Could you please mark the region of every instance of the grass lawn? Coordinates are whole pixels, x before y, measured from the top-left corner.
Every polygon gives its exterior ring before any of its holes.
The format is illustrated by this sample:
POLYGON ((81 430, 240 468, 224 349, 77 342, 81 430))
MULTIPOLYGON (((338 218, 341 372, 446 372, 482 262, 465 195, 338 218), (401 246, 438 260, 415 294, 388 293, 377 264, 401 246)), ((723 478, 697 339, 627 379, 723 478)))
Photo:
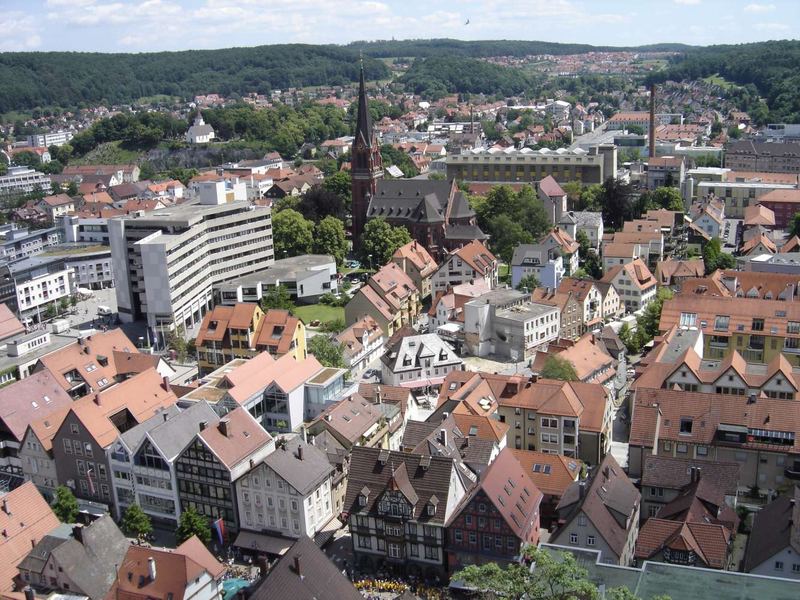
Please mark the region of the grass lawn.
POLYGON ((313 305, 304 305, 298 306, 293 313, 298 317, 306 324, 316 320, 323 322, 339 319, 344 319, 344 307, 332 307, 328 305, 320 304, 313 305))
POLYGON ((142 153, 122 148, 120 140, 101 144, 96 147, 80 159, 72 160, 69 163, 77 165, 82 164, 86 165, 97 164, 129 164, 134 162, 140 157, 142 153))

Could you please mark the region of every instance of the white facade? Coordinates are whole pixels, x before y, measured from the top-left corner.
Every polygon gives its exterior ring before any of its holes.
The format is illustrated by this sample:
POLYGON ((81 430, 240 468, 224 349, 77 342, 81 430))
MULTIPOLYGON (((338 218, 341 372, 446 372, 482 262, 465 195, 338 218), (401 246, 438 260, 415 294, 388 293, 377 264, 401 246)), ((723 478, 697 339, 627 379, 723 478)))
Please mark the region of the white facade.
POLYGON ((60 221, 63 232, 65 242, 78 242, 97 243, 107 245, 109 244, 108 226, 108 219, 99 217, 83 217, 75 215, 65 215, 60 221))
POLYGON ((30 312, 38 309, 42 309, 47 305, 71 295, 73 290, 73 283, 74 271, 70 267, 50 273, 46 272, 40 275, 34 274, 31 280, 16 284, 17 303, 20 313, 30 312))
POLYGON ((247 200, 248 196, 246 183, 237 179, 233 180, 205 181, 197 182, 195 188, 201 204, 206 205, 218 205, 236 201, 242 201, 247 200))
POLYGON ((110 250, 84 255, 75 255, 65 256, 67 266, 73 270, 74 274, 74 283, 77 287, 81 287, 91 289, 100 289, 114 286, 113 263, 110 250))
POLYGON ((296 538, 302 535, 312 537, 333 518, 332 485, 332 473, 313 489, 304 495, 300 494, 292 485, 266 464, 262 463, 239 480, 236 485, 237 499, 241 528, 259 531, 266 529, 278 532, 283 536, 296 538))
POLYGON ((68 143, 73 137, 73 131, 59 131, 41 134, 35 134, 27 136, 28 145, 34 147, 39 147, 62 146, 68 143))
POLYGON ((439 384, 451 371, 463 369, 463 360, 435 333, 405 337, 392 347, 388 348, 382 359, 382 382, 388 385, 412 388, 421 388, 439 384))
POLYGON ((148 326, 165 332, 183 324, 187 329, 198 324, 213 304, 212 285, 266 268, 273 260, 271 210, 267 207, 254 207, 244 201, 211 206, 188 203, 135 217, 122 217, 109 220, 109 237, 112 254, 119 315, 123 321, 131 321, 146 315, 148 326))
POLYGON ((14 166, 9 168, 7 174, 0 176, 0 195, 17 195, 26 194, 34 191, 37 187, 47 194, 51 193, 51 182, 49 177, 43 173, 27 167, 14 166))
POLYGON ((749 574, 777 577, 800 580, 800 556, 790 545, 785 548, 749 571, 749 574))
POLYGON ((611 282, 619 295, 620 301, 624 305, 627 312, 635 312, 646 307, 656 297, 657 287, 654 278, 651 286, 643 288, 633 281, 624 268, 620 270, 611 282))
POLYGON ((188 128, 185 138, 188 143, 197 144, 210 142, 216 137, 213 128, 204 122, 202 116, 198 115, 195 119, 193 125, 188 128))
POLYGON ((438 270, 434 274, 432 278, 432 294, 441 291, 446 291, 449 287, 465 283, 473 282, 479 279, 483 279, 486 283, 489 289, 496 287, 498 280, 498 268, 496 259, 492 268, 486 273, 480 273, 474 269, 470 263, 462 259, 459 255, 454 253, 448 256, 446 260, 441 263, 438 270))

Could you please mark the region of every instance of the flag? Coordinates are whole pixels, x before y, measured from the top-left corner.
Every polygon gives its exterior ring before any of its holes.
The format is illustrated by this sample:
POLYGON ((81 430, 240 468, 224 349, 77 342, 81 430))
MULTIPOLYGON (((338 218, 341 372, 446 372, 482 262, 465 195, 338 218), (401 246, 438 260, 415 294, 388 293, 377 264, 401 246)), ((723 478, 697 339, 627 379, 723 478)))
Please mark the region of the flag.
POLYGON ((220 518, 212 522, 212 528, 216 531, 220 544, 224 546, 224 532, 225 534, 224 519, 220 518))

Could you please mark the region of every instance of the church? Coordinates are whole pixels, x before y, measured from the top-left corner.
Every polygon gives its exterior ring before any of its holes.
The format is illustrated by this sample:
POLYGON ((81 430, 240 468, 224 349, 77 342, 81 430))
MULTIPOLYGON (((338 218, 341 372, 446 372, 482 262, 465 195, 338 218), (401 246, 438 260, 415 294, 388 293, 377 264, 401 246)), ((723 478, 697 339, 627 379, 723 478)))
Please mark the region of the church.
POLYGON ((474 240, 485 242, 488 238, 477 225, 476 217, 465 196, 452 181, 417 179, 384 180, 379 141, 372 128, 362 66, 359 85, 357 123, 351 154, 353 240, 356 249, 368 219, 382 217, 393 226, 403 226, 407 228, 412 238, 425 247, 434 256, 441 256, 474 240))

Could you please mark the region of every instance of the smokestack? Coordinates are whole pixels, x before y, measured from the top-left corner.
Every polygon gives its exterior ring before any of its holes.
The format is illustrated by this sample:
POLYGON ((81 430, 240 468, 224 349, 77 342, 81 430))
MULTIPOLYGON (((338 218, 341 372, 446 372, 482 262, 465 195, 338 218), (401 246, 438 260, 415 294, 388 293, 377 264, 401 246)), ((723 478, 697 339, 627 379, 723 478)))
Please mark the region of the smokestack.
POLYGON ((171 390, 170 382, 168 377, 164 375, 162 379, 163 383, 163 387, 165 391, 170 392, 171 390))
POLYGON ((303 459, 303 447, 304 446, 300 445, 298 447, 298 458, 301 462, 303 459))
POLYGON ((155 581, 157 573, 156 570, 156 563, 153 557, 148 557, 148 573, 150 581, 155 581))
POLYGON ((446 429, 442 428, 441 430, 440 428, 440 442, 443 446, 447 446, 447 433, 446 429))
POLYGON ((649 124, 649 134, 648 138, 649 144, 649 158, 654 158, 656 154, 655 151, 655 107, 656 87, 654 83, 650 87, 650 101, 649 124))
POLYGON ((300 556, 299 554, 294 556, 294 569, 297 575, 298 575, 302 580, 303 576, 301 568, 301 554, 300 556))

